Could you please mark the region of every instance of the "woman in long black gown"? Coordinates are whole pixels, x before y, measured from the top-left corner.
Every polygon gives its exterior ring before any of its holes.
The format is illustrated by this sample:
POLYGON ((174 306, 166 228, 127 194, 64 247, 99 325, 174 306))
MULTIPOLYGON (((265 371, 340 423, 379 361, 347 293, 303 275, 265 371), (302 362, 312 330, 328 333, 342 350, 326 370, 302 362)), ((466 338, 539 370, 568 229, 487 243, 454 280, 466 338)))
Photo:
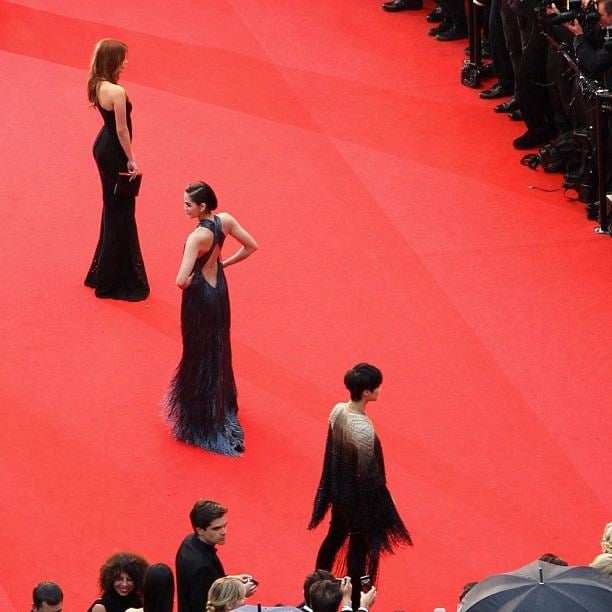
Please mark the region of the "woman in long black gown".
POLYGON ((85 285, 94 288, 96 297, 138 301, 143 300, 149 295, 149 286, 139 244, 135 218, 135 197, 121 197, 114 194, 119 173, 140 174, 139 168, 135 160, 132 142, 131 104, 123 87, 117 84, 119 76, 127 62, 127 45, 112 39, 105 39, 97 42, 91 62, 88 84, 88 97, 91 104, 97 108, 102 116, 104 124, 94 143, 93 153, 101 179, 103 194, 103 208, 100 235, 91 266, 85 280, 85 285))
POLYGON ((243 432, 237 417, 237 395, 232 366, 230 339, 230 325, 231 321, 228 291, 224 269, 250 256, 257 248, 257 244, 250 234, 228 213, 215 214, 217 200, 211 186, 199 181, 188 185, 184 195, 184 210, 189 217, 198 220, 198 224, 187 239, 176 282, 182 290, 181 324, 183 344, 182 357, 170 387, 167 400, 169 418, 176 438, 209 451, 232 456, 240 455, 244 451, 243 432), (221 260, 221 250, 227 234, 241 243, 241 248, 228 258, 221 260))

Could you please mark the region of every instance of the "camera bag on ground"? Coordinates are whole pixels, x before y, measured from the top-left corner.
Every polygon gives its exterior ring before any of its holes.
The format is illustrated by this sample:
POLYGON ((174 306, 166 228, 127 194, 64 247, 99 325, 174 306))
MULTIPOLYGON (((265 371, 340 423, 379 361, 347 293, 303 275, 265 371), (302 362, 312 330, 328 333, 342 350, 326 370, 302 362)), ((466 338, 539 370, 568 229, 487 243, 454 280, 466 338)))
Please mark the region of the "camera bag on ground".
POLYGON ((563 173, 567 182, 572 183, 585 174, 588 159, 591 153, 587 135, 581 132, 568 131, 563 133, 553 142, 540 147, 538 154, 527 154, 521 159, 521 163, 535 169, 540 165, 546 173, 563 173))
POLYGON ((521 163, 535 170, 540 164, 546 173, 561 173, 565 176, 562 186, 565 190, 575 190, 578 194, 578 200, 584 203, 593 203, 594 183, 593 155, 589 133, 585 130, 563 132, 553 143, 542 146, 537 154, 527 154, 521 159, 521 163))

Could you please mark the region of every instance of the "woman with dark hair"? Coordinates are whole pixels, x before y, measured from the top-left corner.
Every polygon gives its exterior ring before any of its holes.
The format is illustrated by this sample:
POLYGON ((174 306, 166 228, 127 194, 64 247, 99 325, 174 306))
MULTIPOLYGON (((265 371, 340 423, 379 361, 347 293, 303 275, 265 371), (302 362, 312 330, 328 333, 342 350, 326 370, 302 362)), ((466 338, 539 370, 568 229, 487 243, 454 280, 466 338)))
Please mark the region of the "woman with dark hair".
POLYGON ((175 588, 172 570, 165 564, 159 563, 150 566, 146 572, 144 579, 143 596, 143 606, 140 608, 131 608, 125 612, 172 612, 175 588))
POLYGON ((93 152, 101 180, 103 193, 103 209, 99 239, 89 271, 85 280, 85 285, 94 288, 96 297, 138 301, 143 300, 149 295, 149 286, 140 249, 135 219, 135 197, 115 194, 119 173, 128 173, 134 177, 140 173, 133 151, 132 140, 131 104, 124 89, 116 82, 127 63, 127 47, 124 43, 111 39, 103 39, 97 43, 92 57, 87 88, 89 103, 98 109, 105 122, 94 143, 93 152))
POLYGON ((182 357, 171 384, 167 399, 169 417, 176 438, 209 451, 231 456, 238 456, 244 451, 243 432, 237 417, 237 395, 232 366, 230 339, 230 305, 224 269, 249 257, 258 247, 252 236, 228 213, 215 214, 217 199, 211 187, 201 180, 187 186, 184 195, 184 210, 189 218, 198 220, 198 224, 187 239, 176 282, 182 290, 181 323, 183 346, 182 357), (240 243, 241 248, 229 257, 221 260, 221 249, 228 234, 240 243))
POLYGON ((102 596, 89 607, 88 612, 124 612, 128 609, 142 607, 142 595, 144 578, 148 565, 142 557, 131 553, 121 552, 110 557, 103 565, 100 570, 99 581, 102 596))

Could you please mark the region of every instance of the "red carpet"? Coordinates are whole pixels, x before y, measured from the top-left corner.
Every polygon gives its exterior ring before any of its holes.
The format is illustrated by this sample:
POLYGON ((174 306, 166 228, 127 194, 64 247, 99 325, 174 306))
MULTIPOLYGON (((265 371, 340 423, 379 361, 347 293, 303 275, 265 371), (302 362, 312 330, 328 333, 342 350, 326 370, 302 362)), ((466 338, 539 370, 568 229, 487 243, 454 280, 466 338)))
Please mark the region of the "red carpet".
POLYGON ((0 607, 9 612, 28 608, 32 584, 50 578, 64 586, 67 610, 84 610, 95 597, 98 567, 111 552, 126 549, 172 564, 176 547, 189 528, 187 513, 197 497, 215 498, 230 506, 230 533, 221 555, 228 572, 248 571, 260 579, 259 601, 295 603, 325 530, 305 531, 320 469, 327 413, 344 394, 341 376, 355 361, 372 360, 386 375, 382 397, 370 410, 385 449, 390 487, 416 544, 383 562, 377 612, 453 610, 463 583, 522 565, 550 550, 574 564, 588 563, 598 551, 601 528, 611 517, 609 430, 611 351, 608 315, 612 284, 612 241, 594 235, 581 206, 527 186, 557 187, 561 179, 525 169, 510 144, 523 128, 491 112, 491 104, 458 83, 464 42, 441 44, 426 36, 425 12, 386 15, 374 1, 294 3, 275 0, 209 0, 205 2, 24 0, 18 3, 0 1, 0 69, 3 77, 2 178, 2 401, 0 485, 2 492, 0 607), (233 311, 233 348, 248 452, 239 461, 210 455, 171 440, 159 404, 180 353, 179 300, 174 280, 189 223, 182 212, 182 189, 199 177, 214 185, 222 208, 234 213, 259 241, 260 251, 249 261, 228 271, 233 311), (96 39, 117 36, 131 47, 123 82, 134 104, 135 150, 145 176, 136 214, 153 297, 140 305, 98 300, 82 284, 97 237, 102 195, 90 150, 100 122, 85 98, 86 69, 96 39))

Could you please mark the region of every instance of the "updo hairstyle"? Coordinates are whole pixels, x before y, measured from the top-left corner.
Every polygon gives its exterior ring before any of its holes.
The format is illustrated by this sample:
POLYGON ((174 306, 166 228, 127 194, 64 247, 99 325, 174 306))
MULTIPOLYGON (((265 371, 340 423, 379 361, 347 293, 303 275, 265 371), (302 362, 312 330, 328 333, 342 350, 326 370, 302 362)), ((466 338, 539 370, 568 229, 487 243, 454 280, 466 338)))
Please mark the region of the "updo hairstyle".
POLYGON ((197 181, 190 184, 186 187, 185 192, 193 203, 205 205, 207 210, 211 211, 217 209, 217 198, 212 188, 206 183, 202 181, 197 181))

